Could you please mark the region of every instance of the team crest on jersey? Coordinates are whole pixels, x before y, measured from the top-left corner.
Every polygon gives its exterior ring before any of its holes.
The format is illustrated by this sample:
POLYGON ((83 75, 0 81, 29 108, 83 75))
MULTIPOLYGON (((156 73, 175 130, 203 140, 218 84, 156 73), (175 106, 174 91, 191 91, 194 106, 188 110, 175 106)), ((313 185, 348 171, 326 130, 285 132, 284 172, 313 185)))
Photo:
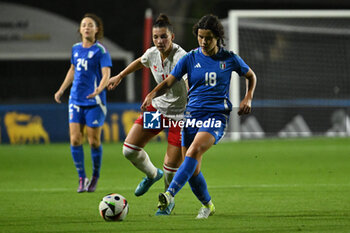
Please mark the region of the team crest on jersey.
POLYGON ((224 70, 226 67, 226 62, 225 61, 221 61, 220 64, 220 69, 224 70))
POLYGON ((74 57, 78 57, 78 53, 77 51, 74 55, 74 57))
POLYGON ((94 52, 93 51, 89 51, 88 56, 88 58, 92 58, 94 54, 94 52))
POLYGON ((157 66, 154 65, 153 67, 154 71, 158 72, 157 71, 157 66))

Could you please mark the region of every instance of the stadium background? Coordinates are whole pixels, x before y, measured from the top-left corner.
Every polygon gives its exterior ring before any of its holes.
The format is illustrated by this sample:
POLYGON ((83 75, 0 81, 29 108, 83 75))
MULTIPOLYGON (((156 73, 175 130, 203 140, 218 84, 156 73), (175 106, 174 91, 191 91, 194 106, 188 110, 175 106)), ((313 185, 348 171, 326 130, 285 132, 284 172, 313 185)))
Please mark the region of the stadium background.
MULTIPOLYGON (((209 190, 216 207, 216 214, 205 221, 194 220, 200 204, 187 184, 176 197, 176 207, 170 218, 160 218, 154 215, 157 209, 157 196, 163 189, 163 182, 157 182, 143 197, 136 197, 133 193, 143 174, 132 167, 122 154, 123 142, 104 143, 108 141, 120 141, 138 113, 141 96, 141 72, 136 72, 136 99, 134 103, 127 103, 125 81, 118 90, 109 93, 109 112, 103 134, 103 165, 98 188, 95 193, 76 194, 77 179, 69 148, 67 114, 67 92, 64 97, 65 103, 59 105, 54 102, 53 95, 63 80, 69 64, 69 58, 57 60, 38 60, 26 59, 18 60, 0 59, 0 125, 1 130, 0 161, 0 232, 12 233, 35 232, 171 232, 194 233, 219 232, 228 233, 287 232, 344 233, 350 230, 350 164, 349 159, 350 137, 314 137, 300 140, 299 136, 311 136, 305 130, 297 134, 298 138, 273 138, 235 142, 223 141, 206 152, 202 164, 209 190), (98 214, 98 204, 103 196, 113 192, 119 193, 128 199, 130 211, 125 221, 120 223, 105 223, 98 214), (9 145, 8 128, 4 122, 6 115, 12 124, 13 132, 18 134, 14 142, 27 145, 9 145), (31 145, 44 140, 57 143, 31 145)), ((102 17, 105 23, 106 37, 126 51, 131 51, 136 58, 142 54, 143 26, 144 15, 147 8, 152 8, 154 17, 160 12, 168 13, 175 24, 177 42, 188 50, 196 46, 196 41, 191 32, 191 27, 204 13, 215 13, 222 19, 228 18, 228 10, 235 9, 350 9, 350 2, 341 0, 251 0, 223 1, 219 0, 147 1, 102 0, 98 1, 64 0, 0 0, 0 41, 4 36, 7 19, 2 20, 1 2, 22 4, 51 12, 71 20, 77 24, 85 12, 94 12, 102 17)), ((336 43, 326 38, 323 45, 337 44, 341 49, 329 52, 332 62, 342 60, 341 65, 331 68, 340 71, 330 77, 334 82, 323 82, 316 89, 322 91, 305 91, 304 84, 300 79, 312 77, 304 74, 294 75, 294 70, 289 68, 282 73, 299 79, 299 83, 290 82, 276 89, 269 74, 275 77, 286 68, 286 63, 274 63, 281 68, 280 72, 271 73, 270 68, 254 58, 254 54, 267 54, 270 35, 256 31, 251 31, 246 29, 239 33, 248 33, 247 48, 241 48, 240 53, 252 66, 260 78, 252 113, 265 130, 268 126, 272 132, 286 126, 281 119, 296 117, 295 113, 308 112, 303 117, 313 131, 323 132, 332 126, 328 121, 334 106, 339 110, 337 118, 344 119, 344 112, 349 117, 349 84, 348 73, 349 55, 348 36, 340 36, 336 43), (328 99, 328 107, 320 107, 320 101, 306 101, 308 106, 299 105, 310 95, 313 99, 328 99), (249 49, 250 45, 259 46, 263 50, 249 49), (299 95, 303 98, 298 101, 290 99, 299 95), (333 89, 340 79, 342 84, 333 89)), ((156 167, 161 167, 168 143, 149 142, 146 149, 156 167)), ((84 147, 87 176, 91 175, 91 159, 88 145, 84 147)), ((302 52, 308 54, 304 47, 291 46, 287 55, 302 52)), ((124 67, 123 61, 114 61, 114 74, 124 67)), ((315 39, 325 40, 324 36, 312 36, 307 41, 310 46, 315 39)), ((243 123, 251 122, 242 126, 254 126, 253 118, 245 118, 243 123)), ((305 40, 294 36, 283 37, 295 42, 305 40)), ((325 75, 321 78, 327 78, 330 67, 325 65, 325 75)), ((51 26, 56 31, 60 31, 55 21, 51 26)), ((318 59, 307 56, 308 60, 317 63, 318 59)), ((0 42, 0 58, 4 55, 0 42)), ((299 122, 301 118, 296 118, 294 123, 299 122)), ((350 23, 344 26, 349 29, 350 23)))
MULTIPOLYGON (((176 38, 175 42, 181 45, 184 49, 189 50, 197 46, 196 41, 191 32, 192 25, 204 14, 213 13, 223 19, 228 17, 228 10, 237 9, 350 9, 350 2, 338 0, 330 1, 297 0, 281 1, 273 0, 265 1, 257 0, 245 1, 213 0, 197 1, 193 0, 173 1, 159 1, 155 0, 143 1, 95 1, 89 0, 85 1, 75 0, 71 1, 15 0, 1 2, 17 3, 48 11, 65 17, 78 23, 85 12, 94 12, 103 19, 105 26, 105 37, 126 50, 132 52, 135 58, 142 55, 143 25, 145 10, 151 7, 154 18, 161 12, 168 14, 175 27, 176 38)), ((65 104, 58 105, 54 103, 53 95, 64 79, 69 63, 69 58, 65 60, 8 60, 4 59, 0 60, 0 97, 1 143, 30 143, 54 141, 68 141, 68 128, 66 108, 65 104), (6 116, 9 111, 13 115, 7 115, 17 129, 33 132, 42 126, 38 134, 11 140, 5 120, 6 116), (46 140, 45 132, 49 132, 46 140)), ((108 93, 108 101, 110 105, 110 110, 103 136, 104 141, 118 141, 122 140, 138 113, 138 109, 141 98, 141 72, 135 72, 135 102, 127 104, 125 81, 116 91, 108 93)), ((309 117, 310 130, 317 133, 325 132, 332 127, 331 116, 333 110, 332 102, 322 109, 325 124, 312 120, 314 110, 311 106, 309 117)), ((264 104, 260 102, 256 112, 268 119, 281 113, 293 116, 299 111, 298 106, 286 109, 283 105, 277 106, 273 105, 265 106, 272 108, 266 117, 266 108, 258 108, 264 104)), ((345 80, 348 72, 346 60, 342 69, 343 76, 338 76, 342 85, 336 96, 330 97, 334 99, 345 100, 349 99, 350 82, 345 80)), ((261 94, 268 99, 274 99, 275 95, 271 92, 262 93, 269 87, 276 89, 267 79, 260 82, 257 91, 257 99, 261 94)), ((259 122, 264 128, 268 127, 270 131, 277 131, 285 126, 287 122, 280 122, 264 120, 259 122)), ((114 59, 112 73, 115 74, 125 67, 124 62, 114 59)), ((308 90, 301 90, 301 92, 290 92, 286 98, 295 95, 301 95, 306 98, 313 93, 308 90)), ((322 88, 328 83, 325 79, 325 85, 320 85, 319 98, 328 98, 335 93, 323 92, 322 88)), ((344 104, 336 101, 336 105, 348 115, 348 102, 344 104)), ((258 79, 261 72, 269 72, 258 66, 259 62, 251 67, 258 70, 258 79)), ((299 79, 295 82, 302 82, 302 73, 293 77, 299 79)), ((251 60, 247 51, 244 58, 251 60)), ((68 95, 66 91, 64 100, 67 101, 68 95)), ((286 85, 292 85, 294 82, 291 76, 291 83, 286 85)), ((283 92, 278 94, 282 96, 288 94, 283 92)), ((155 84, 152 79, 151 88, 155 84)))

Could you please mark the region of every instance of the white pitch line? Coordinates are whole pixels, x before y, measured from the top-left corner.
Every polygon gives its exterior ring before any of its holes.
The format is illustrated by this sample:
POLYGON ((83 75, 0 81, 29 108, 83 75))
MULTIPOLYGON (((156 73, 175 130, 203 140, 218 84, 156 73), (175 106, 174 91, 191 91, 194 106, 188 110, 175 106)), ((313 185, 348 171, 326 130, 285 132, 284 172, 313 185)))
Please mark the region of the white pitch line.
MULTIPOLYGON (((218 185, 208 186, 208 189, 228 189, 255 188, 295 188, 308 187, 310 188, 315 187, 313 188, 322 187, 350 187, 350 183, 346 184, 259 184, 249 185, 241 184, 243 185, 236 184, 238 185, 218 185)), ((74 187, 72 188, 39 188, 17 189, 8 189, 0 188, 0 193, 15 192, 58 192, 75 191, 74 187)), ((103 188, 98 188, 99 191, 115 192, 124 191, 132 191, 135 189, 131 188, 109 187, 105 187, 103 188)))

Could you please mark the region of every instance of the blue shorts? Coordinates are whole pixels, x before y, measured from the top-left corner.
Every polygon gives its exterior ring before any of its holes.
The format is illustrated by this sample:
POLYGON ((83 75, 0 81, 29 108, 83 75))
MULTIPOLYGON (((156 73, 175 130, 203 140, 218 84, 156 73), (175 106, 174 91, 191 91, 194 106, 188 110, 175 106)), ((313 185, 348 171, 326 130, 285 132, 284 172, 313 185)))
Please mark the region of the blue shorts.
POLYGON ((73 104, 69 103, 69 123, 79 123, 83 125, 87 125, 89 127, 99 127, 103 126, 106 116, 107 111, 105 106, 101 104, 102 105, 84 106, 80 106, 73 104))
POLYGON ((185 122, 184 126, 182 130, 182 146, 189 147, 193 141, 195 137, 198 132, 207 132, 211 134, 215 137, 215 143, 216 145, 223 136, 225 132, 226 127, 228 123, 229 115, 227 114, 215 112, 192 112, 185 116, 185 122), (201 124, 196 122, 201 122, 201 124))

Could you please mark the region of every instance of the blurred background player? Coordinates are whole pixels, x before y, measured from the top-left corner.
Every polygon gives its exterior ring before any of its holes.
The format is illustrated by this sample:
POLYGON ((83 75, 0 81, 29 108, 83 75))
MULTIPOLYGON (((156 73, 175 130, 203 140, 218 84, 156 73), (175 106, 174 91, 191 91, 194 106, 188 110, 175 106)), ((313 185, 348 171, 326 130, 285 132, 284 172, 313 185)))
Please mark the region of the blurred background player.
POLYGON ((248 114, 251 110, 251 104, 256 84, 256 77, 254 73, 239 56, 223 48, 224 42, 224 32, 222 24, 216 16, 210 15, 206 15, 200 19, 198 23, 194 25, 193 31, 198 40, 199 48, 195 49, 190 52, 179 61, 167 79, 155 87, 146 97, 142 107, 144 110, 152 101, 152 99, 175 84, 177 80, 182 80, 182 76, 187 74, 188 78, 189 92, 188 91, 189 101, 186 108, 186 122, 194 120, 197 122, 202 121, 213 120, 215 124, 190 127, 185 127, 182 132, 182 150, 185 157, 184 161, 178 170, 169 187, 165 193, 160 193, 158 207, 161 211, 174 202, 174 197, 177 193, 185 184, 188 181, 193 192, 201 202, 202 206, 196 218, 199 219, 207 218, 215 212, 215 208, 208 191, 205 179, 201 171, 201 164, 203 153, 222 138, 225 129, 227 125, 232 105, 229 100, 229 90, 231 77, 231 73, 235 71, 241 76, 246 76, 246 93, 244 98, 240 104, 238 114, 248 114))
MULTIPOLYGON (((123 154, 133 165, 147 175, 137 187, 135 191, 135 196, 140 196, 147 192, 151 185, 161 178, 164 174, 165 189, 167 189, 175 173, 182 162, 180 127, 170 126, 168 134, 168 144, 166 153, 164 158, 163 171, 155 167, 150 160, 149 156, 144 149, 145 145, 163 129, 143 129, 143 115, 141 114, 132 127, 125 140, 123 147, 123 154)), ((122 71, 117 75, 111 78, 108 83, 108 89, 111 90, 118 86, 122 79, 129 74, 144 67, 149 67, 157 83, 162 82, 168 75, 175 66, 179 59, 187 53, 178 45, 173 43, 174 37, 173 28, 166 15, 160 14, 156 20, 152 28, 152 35, 154 46, 148 49, 142 56, 131 63, 122 71)), ((146 111, 159 111, 163 117, 176 121, 182 119, 183 113, 185 109, 187 98, 187 90, 185 81, 183 77, 170 89, 157 98, 153 99, 151 105, 147 107, 146 111)), ((157 211, 156 215, 169 215, 174 205, 172 204, 166 208, 157 211)))
POLYGON ((110 71, 112 64, 110 55, 104 46, 99 42, 103 37, 103 24, 100 18, 93 14, 85 14, 80 24, 79 32, 81 36, 81 42, 72 46, 71 64, 64 81, 59 89, 55 94, 55 98, 56 102, 61 103, 60 99, 66 89, 73 83, 70 91, 69 104, 69 122, 71 151, 74 163, 78 172, 79 178, 79 182, 78 193, 86 191, 91 192, 95 191, 100 174, 100 170, 102 158, 101 130, 104 123, 107 111, 106 106, 106 92, 105 88, 110 77, 110 71), (83 136, 85 125, 88 140, 91 150, 91 154, 93 166, 93 172, 90 183, 86 177, 84 165, 83 136))

